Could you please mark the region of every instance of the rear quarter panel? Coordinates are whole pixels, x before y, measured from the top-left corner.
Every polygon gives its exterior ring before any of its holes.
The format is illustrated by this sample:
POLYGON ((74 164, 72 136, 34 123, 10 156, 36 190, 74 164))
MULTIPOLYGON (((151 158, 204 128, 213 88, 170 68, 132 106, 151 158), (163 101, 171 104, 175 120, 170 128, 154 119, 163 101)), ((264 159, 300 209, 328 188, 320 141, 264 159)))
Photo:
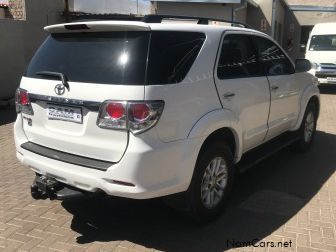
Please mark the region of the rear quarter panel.
POLYGON ((156 127, 159 137, 163 142, 167 142, 179 140, 187 138, 191 130, 198 120, 211 111, 220 108, 222 108, 218 96, 213 77, 213 71, 221 34, 216 31, 209 31, 206 35, 206 40, 198 56, 186 77, 182 83, 162 85, 153 85, 145 87, 145 100, 164 100, 165 104, 163 113, 156 127))

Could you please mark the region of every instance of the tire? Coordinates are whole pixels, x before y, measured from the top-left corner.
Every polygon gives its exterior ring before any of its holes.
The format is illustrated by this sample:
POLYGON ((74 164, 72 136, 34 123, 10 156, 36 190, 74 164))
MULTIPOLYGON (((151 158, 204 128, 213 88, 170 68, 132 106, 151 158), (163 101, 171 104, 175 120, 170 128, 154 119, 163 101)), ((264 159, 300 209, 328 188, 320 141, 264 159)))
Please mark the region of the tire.
POLYGON ((194 220, 202 223, 211 221, 219 215, 224 207, 232 188, 234 178, 233 157, 231 150, 227 145, 220 142, 214 142, 207 147, 200 155, 196 164, 192 180, 187 193, 187 198, 189 209, 188 214, 194 220))
POLYGON ((309 102, 306 109, 300 128, 298 131, 299 139, 292 145, 292 149, 297 152, 305 152, 309 150, 314 139, 316 131, 317 119, 317 107, 315 103, 311 102, 309 102))

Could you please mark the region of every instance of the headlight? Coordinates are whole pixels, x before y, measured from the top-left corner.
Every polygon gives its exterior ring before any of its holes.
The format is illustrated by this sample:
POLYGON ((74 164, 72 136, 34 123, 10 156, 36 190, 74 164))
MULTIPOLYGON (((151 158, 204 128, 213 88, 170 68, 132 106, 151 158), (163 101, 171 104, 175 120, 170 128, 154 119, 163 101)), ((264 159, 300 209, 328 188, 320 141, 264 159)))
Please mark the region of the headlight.
POLYGON ((318 63, 311 63, 312 67, 312 69, 320 71, 319 70, 321 69, 321 65, 318 63))

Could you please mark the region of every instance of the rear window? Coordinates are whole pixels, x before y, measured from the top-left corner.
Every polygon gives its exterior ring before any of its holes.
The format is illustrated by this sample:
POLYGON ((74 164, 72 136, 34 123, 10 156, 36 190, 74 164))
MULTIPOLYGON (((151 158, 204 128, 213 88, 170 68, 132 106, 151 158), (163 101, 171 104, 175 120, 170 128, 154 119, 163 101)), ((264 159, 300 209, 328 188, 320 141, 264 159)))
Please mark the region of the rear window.
POLYGON ((44 78, 45 77, 35 74, 40 71, 46 71, 59 72, 64 74, 68 77, 69 81, 79 82, 100 83, 139 85, 144 84, 149 36, 148 32, 112 32, 110 33, 74 33, 54 34, 50 35, 37 52, 33 58, 27 70, 27 76, 35 78, 44 78))
POLYGON ((58 72, 65 74, 70 81, 77 82, 130 85, 144 85, 147 77, 147 85, 176 83, 180 82, 185 78, 197 56, 202 46, 206 36, 201 33, 189 32, 155 31, 150 34, 150 32, 131 32, 91 33, 63 33, 50 35, 42 45, 33 58, 27 69, 27 77, 51 79, 51 77, 38 75, 37 72, 45 71, 58 72), (147 51, 150 44, 150 52, 147 51))

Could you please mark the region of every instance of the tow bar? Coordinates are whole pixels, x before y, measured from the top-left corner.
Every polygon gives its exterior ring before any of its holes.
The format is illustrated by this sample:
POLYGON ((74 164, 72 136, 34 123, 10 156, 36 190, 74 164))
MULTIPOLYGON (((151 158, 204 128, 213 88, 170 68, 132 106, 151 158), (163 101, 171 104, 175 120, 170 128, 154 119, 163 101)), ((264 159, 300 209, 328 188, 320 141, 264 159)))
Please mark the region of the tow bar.
POLYGON ((31 187, 31 194, 34 199, 46 199, 48 198, 52 200, 55 199, 62 200, 78 198, 87 196, 87 194, 95 194, 93 193, 89 193, 62 183, 53 178, 48 177, 39 175, 36 175, 36 176, 31 187))

